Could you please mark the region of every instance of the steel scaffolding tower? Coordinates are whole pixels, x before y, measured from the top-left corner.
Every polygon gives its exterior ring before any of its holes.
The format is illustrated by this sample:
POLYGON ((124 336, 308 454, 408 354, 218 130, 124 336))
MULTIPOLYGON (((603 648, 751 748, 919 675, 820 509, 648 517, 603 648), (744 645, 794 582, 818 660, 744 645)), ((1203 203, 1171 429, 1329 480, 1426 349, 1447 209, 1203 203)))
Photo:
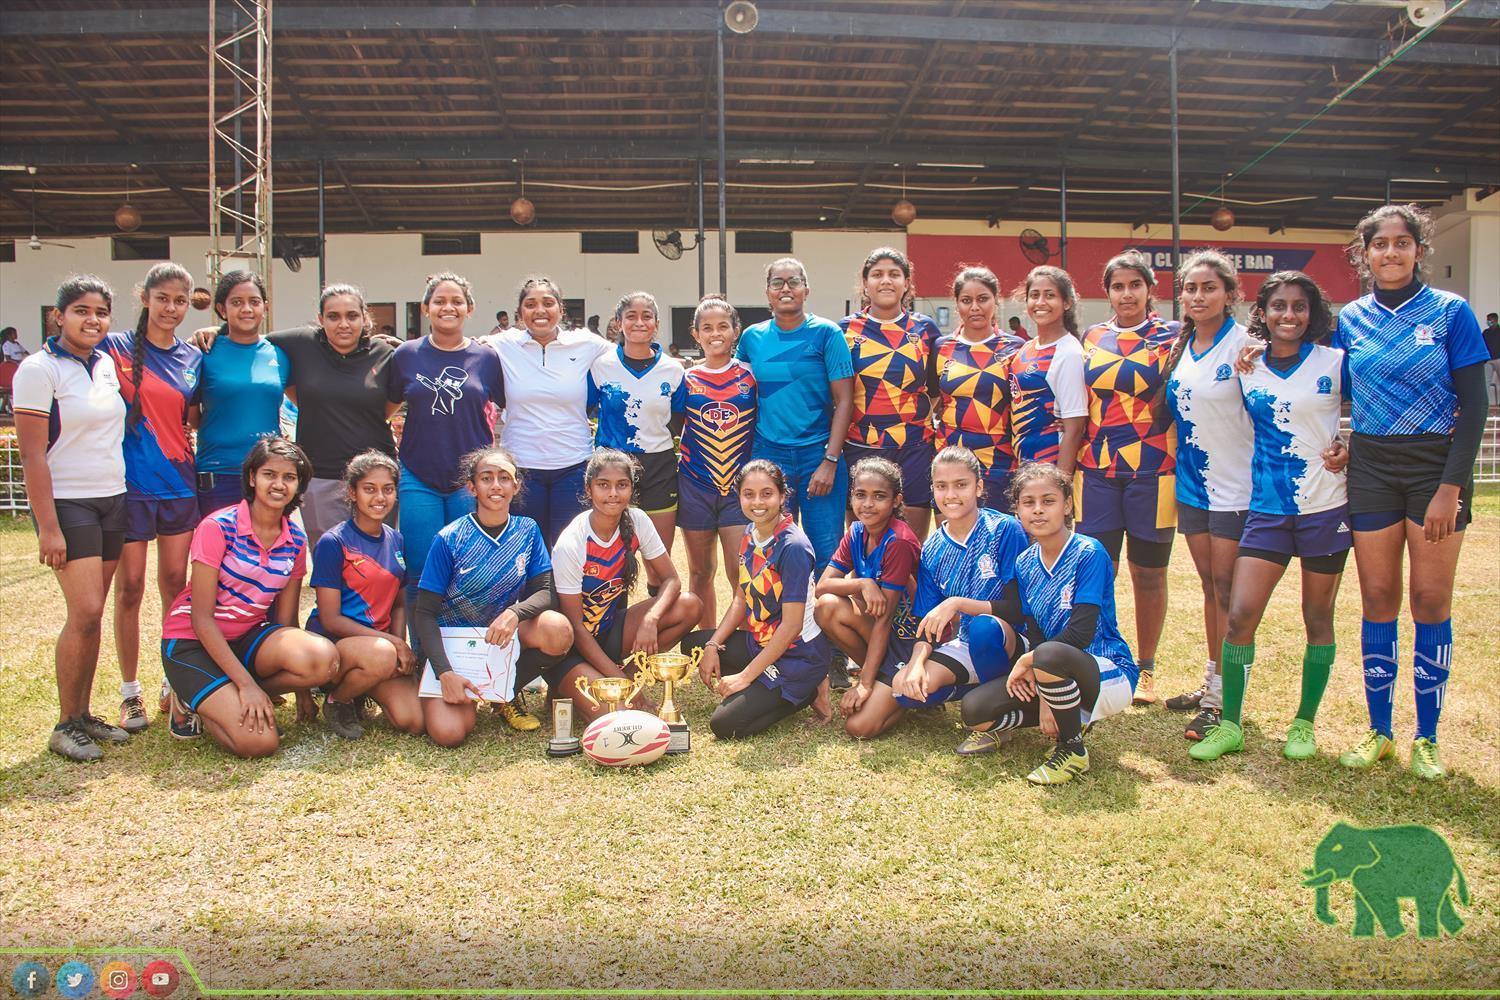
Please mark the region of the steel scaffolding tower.
POLYGON ((273 252, 272 237, 272 0, 226 0, 228 19, 218 10, 221 0, 209 0, 209 169, 211 246, 208 256, 209 283, 216 284, 228 261, 242 260, 244 266, 260 275, 267 286, 267 321, 269 325, 273 252), (222 186, 218 174, 222 159, 233 163, 233 182, 222 186), (221 114, 220 77, 232 84, 228 110, 221 114))

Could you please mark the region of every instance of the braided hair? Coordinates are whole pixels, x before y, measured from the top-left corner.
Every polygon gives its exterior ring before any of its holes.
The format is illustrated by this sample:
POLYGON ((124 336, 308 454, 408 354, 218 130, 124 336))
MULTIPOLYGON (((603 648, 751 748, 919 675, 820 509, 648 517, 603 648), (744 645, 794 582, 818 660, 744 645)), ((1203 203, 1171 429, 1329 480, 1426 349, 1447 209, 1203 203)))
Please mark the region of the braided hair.
MULTIPOLYGON (((599 448, 591 456, 586 466, 584 477, 585 489, 608 469, 617 468, 626 472, 631 484, 631 501, 620 518, 618 526, 619 536, 623 544, 624 554, 622 569, 622 593, 628 597, 639 575, 639 565, 636 553, 637 544, 632 511, 640 487, 641 467, 633 457, 619 450, 608 448, 599 448)), ((584 497, 585 504, 590 501, 584 497)))
MULTIPOLYGON (((1236 267, 1226 255, 1217 249, 1207 248, 1196 251, 1184 259, 1175 277, 1177 288, 1181 289, 1187 275, 1200 266, 1209 266, 1224 284, 1227 293, 1226 312, 1240 299, 1240 285, 1236 267)), ((1184 316, 1180 330, 1163 367, 1161 384, 1165 386, 1195 332, 1195 323, 1191 316, 1184 316)))
POLYGON ((190 293, 193 287, 192 277, 186 269, 174 262, 166 261, 154 265, 137 288, 137 296, 142 306, 131 340, 131 371, 132 391, 131 402, 127 417, 127 427, 134 428, 142 418, 141 388, 146 367, 145 354, 149 317, 149 298, 152 290, 168 282, 175 281, 182 283, 190 293))

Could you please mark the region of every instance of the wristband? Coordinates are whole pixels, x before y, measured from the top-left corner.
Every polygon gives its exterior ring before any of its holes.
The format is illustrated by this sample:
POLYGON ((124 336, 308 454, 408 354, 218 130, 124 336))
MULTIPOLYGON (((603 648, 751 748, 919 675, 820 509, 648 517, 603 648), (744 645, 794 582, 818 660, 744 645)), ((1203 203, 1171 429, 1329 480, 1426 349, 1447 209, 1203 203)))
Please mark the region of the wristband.
POLYGON ((709 648, 711 647, 722 653, 726 648, 726 644, 711 639, 703 643, 703 648, 709 648))
POLYGON ((839 456, 835 454, 825 454, 822 461, 830 463, 837 464, 839 456))

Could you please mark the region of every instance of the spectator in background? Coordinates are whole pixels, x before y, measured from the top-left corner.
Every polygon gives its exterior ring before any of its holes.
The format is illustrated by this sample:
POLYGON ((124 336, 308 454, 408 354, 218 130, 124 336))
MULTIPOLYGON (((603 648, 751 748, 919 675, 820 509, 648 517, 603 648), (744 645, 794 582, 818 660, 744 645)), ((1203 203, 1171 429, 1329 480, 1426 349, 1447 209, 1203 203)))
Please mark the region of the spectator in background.
MULTIPOLYGON (((1500 314, 1491 312, 1486 315, 1487 324, 1482 333, 1483 339, 1489 355, 1486 371, 1487 398, 1490 406, 1500 405, 1500 314)), ((8 360, 10 344, 6 344, 8 360)))
POLYGON ((623 336, 620 322, 616 319, 612 317, 607 326, 604 336, 607 341, 617 344, 622 342, 623 336))
POLYGON ((588 330, 596 335, 600 335, 600 331, 599 327, 600 321, 600 317, 597 313, 588 317, 586 325, 588 330))
POLYGON ((1030 335, 1024 326, 1020 317, 1012 315, 1008 320, 1008 326, 1012 335, 1023 339, 1029 339, 1030 335))
POLYGON ((13 379, 20 362, 29 353, 19 344, 18 333, 16 327, 5 327, 0 333, 0 350, 4 350, 0 357, 0 415, 14 412, 11 401, 13 379))
MULTIPOLYGON (((3 350, 3 360, 18 363, 29 353, 20 345, 17 328, 9 326, 0 331, 0 350, 3 350)), ((1490 317, 1493 323, 1494 316, 1492 313, 1490 317)))
POLYGON ((499 333, 510 328, 511 324, 508 312, 504 310, 501 310, 496 313, 496 325, 490 330, 491 335, 499 333))

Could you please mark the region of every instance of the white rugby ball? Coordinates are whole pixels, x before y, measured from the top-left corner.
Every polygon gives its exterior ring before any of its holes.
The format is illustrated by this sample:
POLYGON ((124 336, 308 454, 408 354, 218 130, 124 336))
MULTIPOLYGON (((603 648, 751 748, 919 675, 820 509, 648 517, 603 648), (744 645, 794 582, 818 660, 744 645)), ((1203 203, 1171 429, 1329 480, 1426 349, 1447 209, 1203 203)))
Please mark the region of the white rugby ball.
POLYGON ((668 725, 653 714, 638 710, 621 710, 601 716, 587 727, 581 739, 581 746, 585 755, 598 764, 615 767, 651 764, 665 754, 670 738, 668 725))

